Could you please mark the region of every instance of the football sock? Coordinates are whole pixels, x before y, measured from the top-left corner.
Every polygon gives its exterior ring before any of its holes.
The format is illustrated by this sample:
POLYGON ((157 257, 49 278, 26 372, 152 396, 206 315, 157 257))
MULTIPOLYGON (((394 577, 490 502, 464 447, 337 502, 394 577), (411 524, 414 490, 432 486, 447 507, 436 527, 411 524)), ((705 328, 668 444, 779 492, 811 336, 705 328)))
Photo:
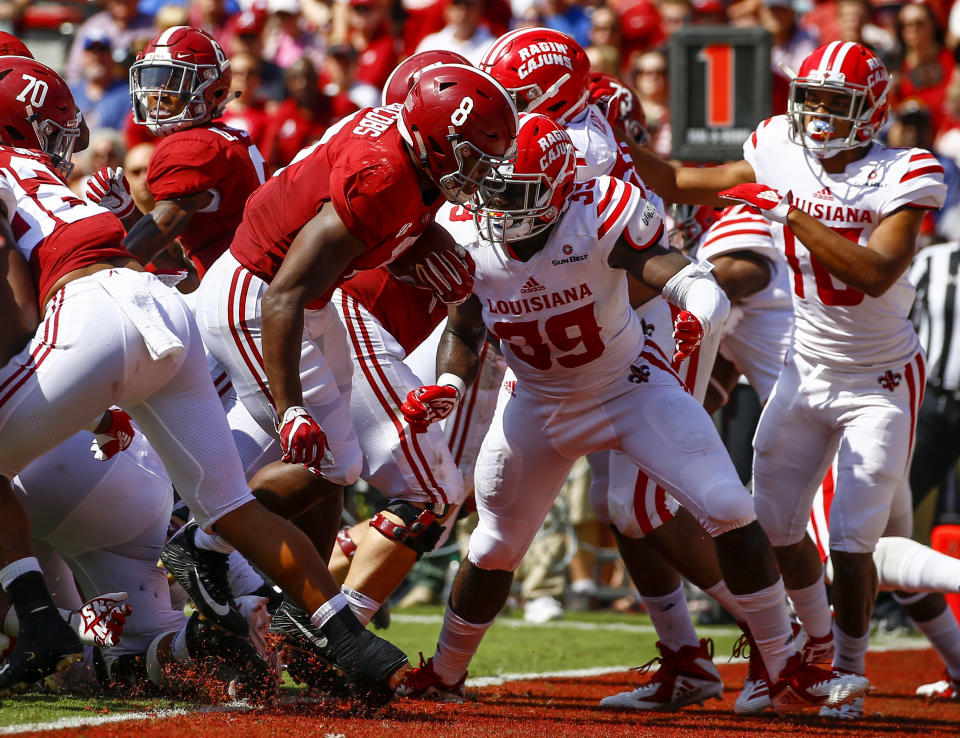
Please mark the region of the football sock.
POLYGON ((734 595, 731 593, 724 580, 721 579, 718 583, 713 586, 703 590, 707 594, 730 613, 738 623, 746 622, 745 613, 734 595))
POLYGON ((927 591, 956 592, 960 591, 960 559, 953 558, 907 538, 899 537, 884 537, 879 540, 873 557, 877 569, 880 589, 896 589, 904 591, 927 591))
POLYGON ((234 597, 242 596, 259 590, 264 584, 263 578, 238 551, 234 551, 229 554, 228 561, 228 580, 231 592, 234 597))
POLYGON ((203 549, 218 552, 224 554, 230 554, 236 549, 224 539, 216 534, 211 535, 198 528, 194 535, 194 542, 197 547, 203 549))
POLYGON ((11 615, 14 615, 20 628, 30 621, 52 616, 61 619, 59 612, 55 606, 43 578, 38 561, 35 557, 27 557, 13 562, 0 570, 0 580, 9 596, 13 606, 11 615))
POLYGON ((913 621, 916 626, 926 637, 944 662, 950 675, 960 675, 960 627, 950 608, 948 606, 941 614, 929 620, 923 622, 913 621))
POLYGON ((347 599, 341 591, 319 607, 311 616, 311 620, 318 628, 322 628, 331 618, 344 608, 349 606, 347 599))
POLYGON ((773 585, 749 594, 735 596, 742 609, 755 644, 760 651, 770 679, 776 682, 788 660, 796 652, 791 625, 787 610, 785 591, 782 580, 778 579, 773 585))
POLYGON ((834 667, 859 674, 865 674, 865 659, 869 644, 869 630, 862 636, 851 636, 845 633, 834 624, 833 632, 835 645, 834 667))
POLYGON ((794 605, 799 621, 808 635, 813 638, 820 639, 824 638, 830 634, 833 626, 833 620, 825 586, 823 570, 813 584, 803 588, 795 589, 787 588, 787 593, 794 605))
POLYGON ((660 641, 674 651, 684 646, 697 646, 699 641, 690 616, 682 583, 675 591, 667 595, 658 597, 649 597, 641 594, 641 599, 647 610, 660 641))
POLYGON ((345 585, 341 585, 341 591, 345 597, 349 606, 361 624, 361 625, 366 626, 380 608, 381 604, 360 592, 350 588, 345 585))
POLYGON ((437 650, 433 658, 433 670, 446 685, 454 685, 466 674, 470 663, 484 636, 494 620, 481 624, 470 623, 457 616, 448 606, 445 612, 443 625, 438 641, 437 650))

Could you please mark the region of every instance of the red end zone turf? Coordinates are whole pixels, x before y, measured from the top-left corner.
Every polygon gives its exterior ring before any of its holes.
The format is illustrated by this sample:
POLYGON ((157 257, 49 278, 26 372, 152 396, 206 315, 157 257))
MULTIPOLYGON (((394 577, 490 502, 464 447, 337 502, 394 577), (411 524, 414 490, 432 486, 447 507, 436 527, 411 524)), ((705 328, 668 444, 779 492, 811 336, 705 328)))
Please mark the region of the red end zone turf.
POLYGON ((865 720, 842 724, 821 719, 814 714, 783 720, 770 713, 745 720, 734 715, 732 707, 747 666, 718 664, 727 685, 723 700, 687 708, 677 713, 641 713, 602 711, 596 704, 605 696, 641 682, 645 677, 632 672, 591 677, 512 682, 499 686, 467 691, 477 699, 462 705, 441 705, 420 701, 398 701, 369 715, 350 717, 351 706, 342 702, 292 704, 273 709, 240 713, 207 713, 149 721, 126 722, 51 733, 45 735, 166 737, 263 736, 310 736, 359 738, 383 736, 437 738, 441 736, 551 738, 558 736, 626 736, 649 735, 668 738, 709 734, 719 736, 861 736, 866 735, 948 737, 960 736, 960 702, 929 702, 912 694, 916 686, 939 679, 943 666, 930 650, 871 653, 868 657, 868 671, 875 689, 865 700, 865 720))

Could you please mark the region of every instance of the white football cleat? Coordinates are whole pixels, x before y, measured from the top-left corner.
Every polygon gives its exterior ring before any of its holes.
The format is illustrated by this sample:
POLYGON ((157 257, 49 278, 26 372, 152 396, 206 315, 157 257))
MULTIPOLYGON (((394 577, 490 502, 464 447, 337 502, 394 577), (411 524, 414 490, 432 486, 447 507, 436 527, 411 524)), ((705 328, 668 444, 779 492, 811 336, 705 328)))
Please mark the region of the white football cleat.
POLYGON ((745 651, 749 649, 749 660, 748 673, 740 693, 735 700, 734 710, 737 715, 755 715, 772 707, 769 686, 761 653, 752 640, 749 634, 743 633, 733 647, 733 657, 738 658, 743 656, 745 651))
POLYGON ((943 680, 919 686, 916 690, 917 695, 926 697, 932 700, 960 700, 960 679, 954 679, 945 671, 943 680))
POLYGON ((822 706, 818 716, 831 719, 850 721, 864 719, 864 698, 860 696, 845 704, 836 707, 822 706))
POLYGON ((659 667, 646 683, 633 690, 606 697, 600 703, 601 707, 626 710, 659 710, 672 711, 696 703, 702 705, 705 700, 710 698, 721 699, 723 692, 723 682, 713 662, 713 642, 708 639, 701 639, 698 646, 685 646, 673 651, 661 642, 656 644, 661 655, 639 668, 641 672, 648 670, 653 664, 659 662, 659 667))

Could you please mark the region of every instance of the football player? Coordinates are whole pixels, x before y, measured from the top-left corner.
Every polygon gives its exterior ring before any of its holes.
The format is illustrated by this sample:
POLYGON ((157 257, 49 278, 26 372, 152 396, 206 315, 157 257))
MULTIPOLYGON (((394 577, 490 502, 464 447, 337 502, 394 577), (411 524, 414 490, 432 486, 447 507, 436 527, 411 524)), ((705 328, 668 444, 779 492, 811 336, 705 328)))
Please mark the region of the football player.
POLYGON ((309 540, 288 522, 264 509, 251 495, 218 398, 209 377, 203 349, 192 315, 177 293, 146 272, 122 245, 123 227, 111 212, 74 197, 63 181, 79 130, 75 104, 63 79, 43 64, 17 56, 4 60, 9 72, 0 82, 3 175, 0 182, 3 221, 11 226, 3 247, 9 282, 19 287, 28 273, 36 301, 21 312, 44 315, 28 344, 0 370, 0 423, 6 430, 0 456, 2 515, 0 519, 0 581, 16 609, 21 629, 15 650, 0 671, 0 694, 15 690, 77 659, 80 644, 53 607, 29 544, 29 519, 10 487, 9 479, 24 466, 83 427, 114 403, 125 407, 151 441, 177 489, 207 533, 214 533, 219 551, 198 549, 190 539, 165 561, 205 616, 228 627, 246 633, 248 624, 235 607, 226 579, 226 559, 233 540, 247 557, 313 613, 327 636, 325 658, 337 660, 352 679, 384 685, 407 661, 401 652, 362 628, 350 612, 322 606, 338 589, 309 540))
MULTIPOLYGON (((198 293, 198 319, 205 344, 227 372, 239 397, 264 430, 278 434, 285 462, 304 465, 335 484, 350 484, 358 478, 364 461, 349 411, 353 366, 346 330, 330 300, 335 288, 357 273, 386 264, 419 239, 445 200, 465 202, 479 191, 492 168, 511 152, 516 131, 516 112, 508 93, 487 74, 466 66, 442 65, 423 72, 402 104, 362 110, 331 128, 320 142, 304 151, 249 198, 241 224, 230 247, 207 273, 198 293)), ((397 541, 432 525, 404 507, 403 516, 390 509, 381 513, 397 541)), ((279 613, 304 620, 302 613, 287 602, 279 613)), ((347 599, 341 594, 330 607, 347 608, 347 599)))
POLYGON ((227 247, 241 220, 246 200, 264 180, 264 159, 247 133, 218 122, 230 97, 231 72, 229 60, 217 42, 207 32, 186 26, 175 26, 156 35, 138 55, 129 72, 134 121, 159 137, 148 166, 147 187, 157 206, 145 215, 135 206, 121 168, 99 170, 87 182, 85 195, 115 213, 128 231, 123 244, 144 263, 150 263, 177 238, 200 278, 227 247))
MULTIPOLYGON (((474 377, 478 347, 487 329, 499 338, 511 372, 500 395, 495 418, 481 449, 475 480, 479 523, 455 581, 434 658, 406 674, 402 693, 461 697, 469 661, 508 595, 514 572, 577 457, 606 448, 618 448, 675 494, 713 536, 723 575, 739 601, 774 682, 774 703, 781 712, 847 702, 868 689, 865 677, 830 673, 802 663, 795 649, 781 581, 769 543, 756 521, 752 499, 740 481, 708 415, 682 386, 665 355, 644 343, 642 324, 629 303, 627 272, 683 309, 674 324, 678 358, 686 357, 728 315, 729 300, 706 270, 660 244, 665 227, 655 207, 643 199, 637 187, 606 176, 575 184, 575 152, 569 135, 553 119, 530 114, 522 119, 513 166, 500 169, 506 183, 502 194, 478 205, 478 223, 482 239, 468 248, 476 264, 474 295, 451 314, 438 353, 438 372, 452 374, 464 383, 474 377)), ((404 412, 413 421, 430 421, 436 416, 427 392, 410 393, 404 412)))
POLYGON ((875 54, 859 44, 835 42, 812 51, 791 83, 787 114, 763 121, 744 145, 744 160, 709 169, 674 168, 639 150, 633 152, 651 185, 670 201, 720 205, 726 198, 749 203, 774 222, 774 236, 791 269, 795 327, 794 346, 763 413, 755 440, 754 487, 758 518, 774 544, 788 590, 806 631, 813 638, 835 641, 834 667, 862 675, 877 580, 872 554, 889 516, 892 501, 907 469, 924 372, 919 340, 907 317, 914 291, 904 274, 913 256, 924 212, 941 207, 946 192, 942 170, 933 155, 921 149, 887 149, 875 140, 887 116, 890 82, 887 70, 875 54), (837 486, 830 516, 834 614, 831 618, 823 581, 823 567, 814 544, 804 534, 813 496, 838 448, 837 486))

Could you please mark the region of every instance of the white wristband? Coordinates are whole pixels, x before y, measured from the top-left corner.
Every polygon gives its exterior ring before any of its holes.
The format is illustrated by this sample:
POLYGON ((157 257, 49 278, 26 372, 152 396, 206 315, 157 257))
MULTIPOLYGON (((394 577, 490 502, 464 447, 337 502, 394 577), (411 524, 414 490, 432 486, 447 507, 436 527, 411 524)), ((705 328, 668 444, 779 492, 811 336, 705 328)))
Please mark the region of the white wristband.
POLYGON ((465 383, 460 377, 451 373, 443 373, 437 380, 437 386, 451 386, 458 392, 458 398, 462 398, 465 393, 465 383))

